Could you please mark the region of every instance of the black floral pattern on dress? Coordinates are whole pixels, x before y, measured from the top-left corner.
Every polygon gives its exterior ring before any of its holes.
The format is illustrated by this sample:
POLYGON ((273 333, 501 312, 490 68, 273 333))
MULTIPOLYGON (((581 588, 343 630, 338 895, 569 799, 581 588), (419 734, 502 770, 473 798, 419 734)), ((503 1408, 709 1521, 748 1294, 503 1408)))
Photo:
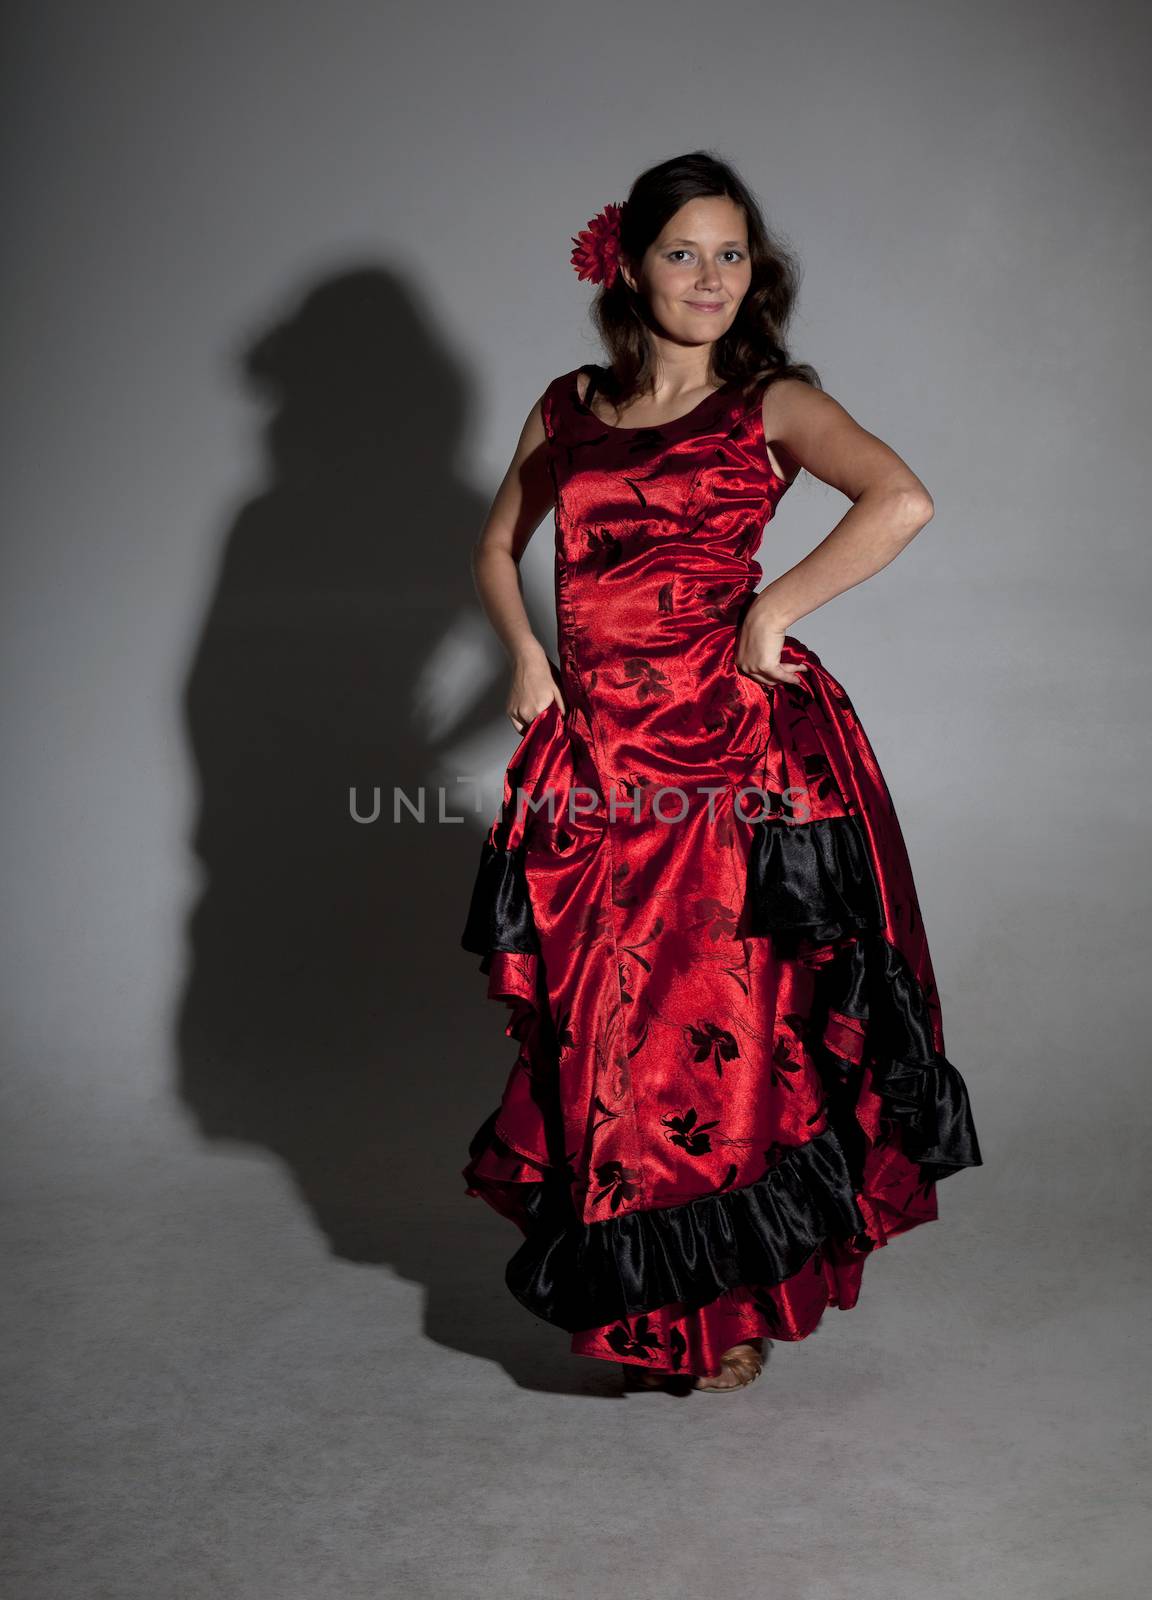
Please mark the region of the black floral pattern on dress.
POLYGON ((593 1124, 590 1130, 590 1136, 595 1135, 601 1127, 610 1122, 618 1119, 623 1114, 618 1111, 614 1111, 607 1107, 599 1095, 593 1095, 593 1107, 599 1114, 598 1119, 593 1124))
POLYGON ((641 816, 643 812, 642 796, 653 786, 650 778, 642 774, 628 773, 620 776, 616 781, 616 793, 626 803, 622 814, 626 817, 638 810, 641 816), (642 801, 640 807, 636 808, 637 797, 642 801))
POLYGON ((615 1159, 596 1166, 594 1170, 596 1182, 604 1186, 592 1196, 593 1202, 597 1204, 610 1195, 611 1211, 616 1212, 624 1202, 634 1199, 638 1193, 638 1184, 641 1174, 637 1169, 625 1167, 621 1160, 615 1159))
POLYGON ((686 1024, 685 1029, 694 1048, 693 1062, 700 1063, 712 1059, 716 1068, 717 1076, 723 1076, 723 1062, 736 1060, 740 1054, 736 1039, 732 1033, 711 1021, 703 1021, 697 1026, 686 1024))
POLYGON ((632 1319, 619 1322, 605 1334, 605 1342, 620 1358, 637 1358, 650 1359, 653 1354, 663 1348, 658 1334, 651 1324, 649 1314, 643 1313, 632 1319))
POLYGON ((702 613, 716 621, 734 623, 743 608, 748 586, 743 581, 737 584, 723 583, 698 586, 696 591, 702 613))
POLYGON ((661 1121, 667 1130, 665 1137, 669 1143, 680 1146, 690 1157, 712 1153, 709 1131, 719 1126, 720 1119, 704 1122, 699 1122, 697 1111, 693 1107, 681 1115, 669 1114, 662 1117, 661 1121))
POLYGON ((794 1091, 794 1086, 789 1080, 789 1074, 802 1073, 805 1065, 804 1061, 795 1057, 793 1053, 793 1041, 785 1035, 775 1041, 772 1051, 772 1069, 770 1081, 774 1086, 779 1085, 790 1091, 794 1091))
POLYGON ((587 528, 584 533, 588 555, 595 560, 601 570, 607 571, 617 565, 622 558, 623 546, 622 540, 606 527, 587 528))
POLYGON ((821 754, 811 753, 804 755, 802 765, 809 792, 818 799, 826 799, 830 795, 839 793, 827 758, 821 754))
POLYGON ((671 699, 673 692, 672 687, 663 671, 642 657, 633 656, 624 658, 623 665, 624 676, 618 681, 627 687, 638 687, 640 702, 671 699))
POLYGON ((658 916, 651 930, 645 938, 621 943, 619 948, 623 951, 648 972, 652 972, 652 963, 648 958, 640 954, 640 950, 646 946, 656 942, 664 928, 664 919, 658 916))
POLYGON ((726 728, 730 728, 744 717, 746 706, 739 684, 735 679, 725 679, 714 689, 706 693, 698 703, 684 708, 685 719, 694 717, 699 730, 706 735, 714 735, 726 728))
POLYGON ((712 942, 727 942, 735 938, 739 913, 738 908, 712 897, 703 897, 693 903, 693 910, 700 919, 690 926, 695 930, 706 929, 712 942))

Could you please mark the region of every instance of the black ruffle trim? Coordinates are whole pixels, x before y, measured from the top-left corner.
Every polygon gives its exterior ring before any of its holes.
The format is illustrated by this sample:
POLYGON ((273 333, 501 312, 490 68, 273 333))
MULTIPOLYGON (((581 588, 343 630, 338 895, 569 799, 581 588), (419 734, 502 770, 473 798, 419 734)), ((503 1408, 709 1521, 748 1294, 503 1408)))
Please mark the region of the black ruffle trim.
POLYGON ((597 1223, 584 1224, 574 1217, 569 1185, 562 1169, 549 1169, 542 1183, 528 1185, 526 1239, 508 1264, 505 1281, 513 1296, 538 1317, 572 1332, 596 1328, 616 1319, 676 1302, 693 1309, 712 1302, 727 1289, 743 1284, 774 1285, 794 1275, 827 1239, 858 1235, 870 1247, 845 1156, 835 1131, 830 1126, 807 1143, 793 1148, 751 1185, 709 1194, 669 1207, 625 1212, 597 1223))
POLYGON ((747 863, 744 931, 750 936, 787 933, 826 943, 856 931, 885 927, 883 908, 864 836, 854 817, 843 815, 798 824, 766 817, 753 824, 753 837, 747 863))
MULTIPOLYGON (((904 956, 884 935, 886 922, 865 836, 855 817, 844 815, 797 824, 769 818, 756 822, 748 866, 745 918, 749 935, 770 935, 786 950, 801 938, 817 945, 843 943, 843 948, 821 968, 817 989, 821 1003, 859 1023, 864 1040, 865 1060, 872 1068, 872 1086, 903 1133, 902 1149, 920 1165, 922 1181, 932 1182, 982 1162, 966 1086, 957 1068, 935 1049, 926 997, 904 956)), ((836 1124, 858 1181, 864 1155, 860 1130, 852 1121, 851 1104, 858 1086, 857 1063, 841 1063, 849 1091, 839 1093, 836 1124)))
MULTIPOLYGON (((934 1182, 961 1170, 983 1164, 965 1081, 956 1067, 935 1048, 927 999, 903 955, 881 935, 859 936, 825 967, 820 976, 821 1003, 854 1021, 864 1033, 867 1064, 872 1068, 872 1085, 901 1131, 904 1154, 919 1164, 923 1181, 934 1182)), ((852 1078, 858 1068, 855 1063, 841 1062, 842 1070, 852 1078)))
POLYGON ((537 954, 540 948, 532 911, 524 865, 524 845, 511 849, 496 846, 487 837, 483 843, 466 923, 460 942, 463 949, 485 956, 493 952, 537 954))

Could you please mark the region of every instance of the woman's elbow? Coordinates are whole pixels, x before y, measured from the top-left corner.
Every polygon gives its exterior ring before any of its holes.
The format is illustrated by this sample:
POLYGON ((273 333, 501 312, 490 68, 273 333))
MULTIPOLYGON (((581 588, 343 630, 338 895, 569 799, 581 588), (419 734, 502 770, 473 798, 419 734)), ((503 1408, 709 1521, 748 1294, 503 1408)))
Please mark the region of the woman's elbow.
POLYGON ((934 502, 930 493, 922 483, 917 480, 911 484, 903 485, 893 491, 892 510, 892 519, 908 537, 915 536, 934 516, 934 502))
POLYGON ((930 493, 922 487, 916 496, 916 515, 922 527, 932 520, 934 513, 934 502, 930 493))

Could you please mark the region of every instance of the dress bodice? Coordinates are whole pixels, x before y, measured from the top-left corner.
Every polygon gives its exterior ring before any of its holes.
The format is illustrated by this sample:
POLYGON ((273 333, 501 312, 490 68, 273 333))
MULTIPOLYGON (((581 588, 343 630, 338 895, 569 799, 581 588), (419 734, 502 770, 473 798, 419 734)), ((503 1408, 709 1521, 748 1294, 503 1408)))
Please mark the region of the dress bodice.
POLYGON ((640 766, 651 778, 703 767, 726 775, 741 770, 763 713, 764 690, 733 667, 736 634, 763 574, 756 558, 764 528, 789 485, 773 471, 766 449, 760 394, 750 401, 735 382, 723 385, 684 415, 660 424, 618 427, 601 420, 579 394, 579 367, 553 380, 541 400, 555 497, 555 587, 560 663, 568 698, 587 715, 603 778, 613 779, 640 766))

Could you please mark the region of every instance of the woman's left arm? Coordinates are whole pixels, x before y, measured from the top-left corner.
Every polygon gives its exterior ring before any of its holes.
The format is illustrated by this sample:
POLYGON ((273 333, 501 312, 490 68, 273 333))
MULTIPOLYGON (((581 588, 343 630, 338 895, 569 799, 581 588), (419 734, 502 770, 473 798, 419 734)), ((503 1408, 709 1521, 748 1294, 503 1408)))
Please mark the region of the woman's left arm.
POLYGON ((765 585, 748 611, 741 631, 740 668, 751 676, 773 681, 796 681, 797 668, 779 665, 779 640, 797 620, 886 567, 930 520, 935 506, 923 482, 891 447, 862 427, 833 397, 798 379, 787 378, 770 385, 763 399, 764 433, 770 450, 791 479, 802 467, 849 498, 854 503, 823 541, 797 564, 765 585))

